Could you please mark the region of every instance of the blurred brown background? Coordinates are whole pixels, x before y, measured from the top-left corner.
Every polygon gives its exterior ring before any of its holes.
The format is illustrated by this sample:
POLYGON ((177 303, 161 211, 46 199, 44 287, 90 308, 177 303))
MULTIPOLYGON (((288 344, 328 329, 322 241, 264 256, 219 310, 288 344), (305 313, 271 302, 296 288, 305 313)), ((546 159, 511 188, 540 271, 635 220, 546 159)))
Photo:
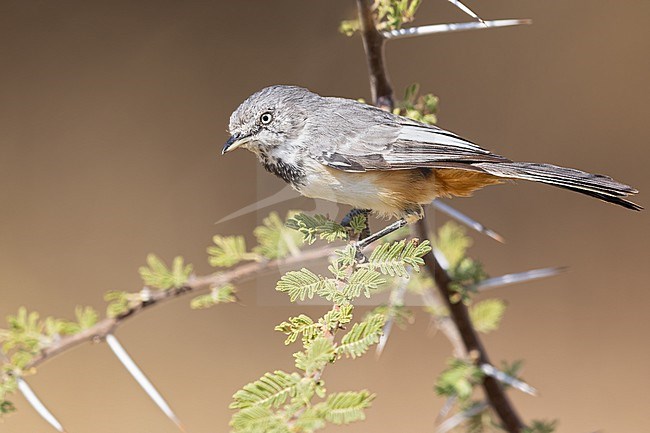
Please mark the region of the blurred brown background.
MULTIPOLYGON (((273 83, 299 84, 323 94, 367 98, 369 93, 361 40, 337 34, 338 22, 355 14, 353 1, 9 1, 0 1, 0 276, 0 316, 15 312, 21 304, 47 315, 70 317, 76 303, 103 308, 102 293, 108 289, 138 290, 137 268, 152 250, 168 260, 178 253, 195 263, 199 273, 209 272, 204 251, 214 233, 250 233, 258 217, 254 214, 215 227, 218 219, 283 187, 281 181, 260 172, 252 156, 242 151, 219 157, 230 112, 250 93, 273 83)), ((389 71, 399 95, 412 81, 441 97, 440 124, 513 159, 552 162, 609 174, 642 190, 639 203, 650 205, 648 108, 650 65, 650 2, 490 0, 466 2, 485 18, 533 18, 534 26, 443 35, 393 42, 388 45, 389 71)), ((510 302, 501 330, 484 338, 493 360, 526 359, 524 377, 542 391, 539 398, 510 393, 524 418, 560 418, 560 432, 639 432, 647 430, 650 351, 648 345, 650 296, 647 246, 650 236, 647 213, 636 213, 557 189, 523 183, 484 190, 471 199, 453 201, 454 205, 502 233, 509 241, 504 246, 478 235, 472 254, 481 258, 492 275, 546 266, 568 265, 571 271, 557 278, 493 291, 510 302)), ((191 312, 185 298, 133 319, 118 331, 119 338, 170 402, 191 433, 227 430, 231 393, 270 369, 291 369, 294 347, 285 347, 273 326, 304 307, 271 307, 258 302, 255 290, 265 290, 265 296, 284 302, 269 283, 240 287, 243 304, 191 312)), ((393 333, 383 357, 340 362, 324 374, 329 390, 369 389, 379 394, 366 422, 348 427, 346 431, 433 431, 433 420, 442 403, 433 393, 433 382, 451 351, 445 338, 431 335, 426 315, 419 313, 414 327, 393 333)), ((86 345, 44 365, 30 383, 70 432, 176 432, 103 345, 86 345)), ((1 432, 30 433, 53 431, 17 396, 19 413, 0 425, 1 432)), ((418 24, 468 20, 444 0, 426 0, 418 16, 418 24)), ((314 207, 310 202, 295 200, 275 208, 314 207)))

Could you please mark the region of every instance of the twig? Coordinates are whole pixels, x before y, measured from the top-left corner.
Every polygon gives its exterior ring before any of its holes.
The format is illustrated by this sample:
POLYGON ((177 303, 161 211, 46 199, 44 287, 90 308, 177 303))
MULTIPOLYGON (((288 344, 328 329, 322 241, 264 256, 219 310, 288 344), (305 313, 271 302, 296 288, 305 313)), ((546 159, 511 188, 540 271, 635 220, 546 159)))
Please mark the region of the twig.
POLYGON ((283 259, 251 263, 239 266, 223 273, 191 277, 183 287, 164 291, 155 291, 151 293, 150 298, 121 315, 113 318, 105 318, 93 326, 76 334, 64 337, 53 344, 45 348, 28 363, 24 369, 29 370, 62 353, 85 342, 94 341, 100 341, 104 339, 126 320, 154 306, 181 296, 214 286, 222 286, 228 283, 240 283, 251 279, 264 272, 279 266, 292 265, 323 258, 332 254, 335 249, 333 246, 305 251, 297 256, 293 256, 283 259))
MULTIPOLYGON (((372 12, 372 2, 368 0, 357 0, 363 40, 366 53, 373 99, 376 105, 389 109, 393 109, 394 101, 383 58, 385 38, 377 31, 375 19, 372 12)), ((426 267, 431 274, 450 312, 451 317, 457 327, 468 354, 478 365, 491 364, 487 353, 472 324, 467 307, 462 302, 456 303, 451 302, 451 279, 447 273, 440 265, 433 252, 429 252, 424 258, 426 267)), ((486 375, 483 380, 483 386, 490 405, 498 415, 507 431, 511 433, 519 433, 524 425, 500 384, 495 378, 486 375)), ((416 222, 416 228, 421 240, 429 238, 428 230, 424 219, 416 222)))

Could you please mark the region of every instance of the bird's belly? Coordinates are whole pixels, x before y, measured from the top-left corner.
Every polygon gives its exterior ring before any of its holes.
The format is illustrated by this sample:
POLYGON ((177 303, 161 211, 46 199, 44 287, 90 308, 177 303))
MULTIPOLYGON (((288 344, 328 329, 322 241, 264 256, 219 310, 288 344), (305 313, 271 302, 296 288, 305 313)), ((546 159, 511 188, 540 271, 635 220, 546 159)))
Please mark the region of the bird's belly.
POLYGON ((338 170, 317 163, 305 171, 308 173, 303 180, 303 184, 296 188, 304 196, 323 199, 339 203, 347 204, 359 209, 371 209, 380 215, 389 216, 402 216, 405 211, 412 209, 419 203, 431 202, 436 196, 434 184, 418 173, 413 173, 409 170, 388 172, 374 171, 359 173, 351 173, 338 170))

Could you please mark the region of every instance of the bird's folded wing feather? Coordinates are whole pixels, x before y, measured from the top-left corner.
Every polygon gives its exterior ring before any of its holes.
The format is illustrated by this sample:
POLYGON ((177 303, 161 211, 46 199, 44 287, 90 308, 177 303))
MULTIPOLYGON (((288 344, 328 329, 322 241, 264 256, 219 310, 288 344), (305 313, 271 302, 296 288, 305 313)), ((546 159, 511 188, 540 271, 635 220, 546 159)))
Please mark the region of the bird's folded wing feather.
POLYGON ((433 168, 455 168, 482 171, 468 164, 480 162, 505 162, 510 160, 492 153, 453 133, 437 127, 423 124, 401 117, 377 110, 369 110, 366 116, 347 116, 343 113, 335 113, 336 117, 331 119, 339 124, 338 132, 329 136, 327 148, 312 148, 312 154, 323 164, 343 171, 360 172, 371 170, 396 170, 428 167, 433 168))

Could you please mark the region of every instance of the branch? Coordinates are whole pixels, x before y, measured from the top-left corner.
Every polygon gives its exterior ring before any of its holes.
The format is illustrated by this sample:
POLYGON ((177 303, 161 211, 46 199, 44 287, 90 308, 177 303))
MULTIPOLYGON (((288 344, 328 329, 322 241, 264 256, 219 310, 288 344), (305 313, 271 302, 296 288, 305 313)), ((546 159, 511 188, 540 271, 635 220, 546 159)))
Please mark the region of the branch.
POLYGON ((393 91, 387 75, 384 58, 384 47, 385 37, 377 30, 372 5, 372 0, 357 0, 357 4, 361 29, 361 33, 366 54, 368 68, 370 79, 371 91, 372 99, 377 106, 385 109, 392 110, 394 106, 393 91))
MULTIPOLYGON (((366 53, 373 99, 376 106, 392 110, 394 103, 391 86, 389 82, 384 61, 384 36, 377 30, 371 0, 357 0, 363 40, 366 53)), ((472 324, 467 307, 462 302, 456 303, 451 302, 450 297, 453 293, 450 289, 451 279, 447 273, 439 264, 432 250, 424 257, 425 263, 449 309, 452 318, 457 327, 467 352, 477 365, 491 364, 486 351, 472 324)), ((497 414, 508 432, 513 433, 519 433, 523 427, 523 423, 511 403, 498 381, 493 377, 486 375, 483 380, 483 387, 490 404, 497 414)), ((428 230, 424 219, 417 222, 417 231, 421 240, 429 238, 428 230)))
MULTIPOLYGON (((453 293, 450 289, 451 279, 445 270, 440 266, 432 251, 424 257, 425 265, 433 277, 440 292, 446 303, 452 318, 457 327, 467 352, 477 365, 487 364, 491 365, 488 355, 477 333, 472 324, 467 307, 461 302, 453 303, 450 298, 453 293)), ((503 423, 505 428, 511 433, 517 433, 521 431, 523 424, 500 383, 493 377, 486 375, 483 380, 483 387, 489 402, 503 423)), ((428 239, 428 230, 424 218, 416 223, 420 239, 428 239)))
POLYGON ((121 315, 116 317, 103 319, 93 326, 78 333, 62 338, 53 344, 45 348, 26 365, 24 369, 29 370, 60 354, 81 344, 88 341, 98 342, 104 339, 126 320, 137 315, 154 306, 181 296, 214 286, 222 286, 229 283, 239 283, 250 280, 262 273, 273 269, 279 266, 298 264, 323 258, 332 254, 335 248, 331 247, 326 247, 302 252, 298 255, 283 259, 251 263, 239 266, 229 271, 205 276, 192 276, 183 287, 162 291, 151 292, 140 304, 121 315))

